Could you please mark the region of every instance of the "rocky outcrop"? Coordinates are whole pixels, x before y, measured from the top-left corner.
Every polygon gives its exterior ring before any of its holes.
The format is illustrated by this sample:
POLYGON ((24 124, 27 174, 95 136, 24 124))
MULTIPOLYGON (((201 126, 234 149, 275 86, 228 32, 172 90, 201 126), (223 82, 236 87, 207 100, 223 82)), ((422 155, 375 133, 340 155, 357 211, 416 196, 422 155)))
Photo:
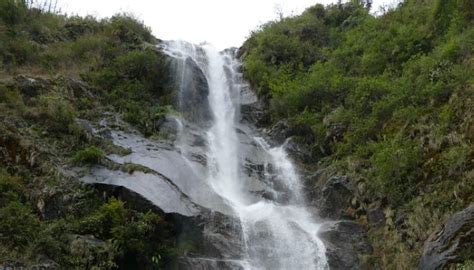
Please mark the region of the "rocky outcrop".
MULTIPOLYGON (((373 251, 371 244, 368 238, 366 226, 360 224, 352 220, 354 217, 348 214, 353 210, 354 192, 356 191, 346 176, 331 176, 320 186, 313 189, 310 193, 310 198, 313 198, 312 204, 318 211, 319 216, 331 220, 322 224, 319 234, 326 247, 326 255, 330 269, 372 269, 365 265, 364 257, 369 257, 373 251)), ((376 211, 375 218, 379 218, 376 211)))
POLYGON ((334 219, 338 219, 345 218, 345 210, 351 206, 351 200, 353 197, 354 189, 346 176, 331 176, 322 187, 316 189, 312 192, 311 197, 316 199, 313 203, 319 211, 319 215, 324 218, 334 219))
POLYGON ((283 121, 279 121, 274 125, 267 131, 267 136, 270 138, 270 142, 276 145, 280 145, 284 143, 286 139, 295 134, 294 133, 293 131, 292 131, 288 122, 281 120, 283 121))
POLYGON ((282 120, 279 121, 270 128, 265 133, 267 141, 273 146, 283 146, 285 150, 293 160, 305 164, 316 164, 321 157, 325 156, 325 152, 324 147, 313 145, 314 139, 310 127, 303 125, 299 126, 291 125, 286 121, 282 120))
POLYGON ((240 118, 241 122, 259 125, 264 120, 265 116, 264 109, 264 105, 262 101, 258 99, 255 93, 247 86, 246 87, 242 87, 240 95, 240 118))
POLYGON ((366 269, 363 263, 360 259, 362 256, 371 254, 373 252, 372 247, 368 239, 366 230, 363 226, 351 221, 335 221, 323 224, 319 231, 319 235, 325 244, 327 257, 330 268, 334 270, 341 269, 366 269))
POLYGON ((155 124, 155 129, 159 132, 161 136, 172 141, 174 141, 177 137, 181 127, 181 124, 178 119, 169 115, 166 115, 166 116, 162 118, 158 121, 155 124))
POLYGON ((51 81, 45 79, 39 78, 29 77, 21 75, 14 78, 17 86, 20 91, 20 92, 24 97, 29 98, 35 97, 42 94, 46 92, 46 90, 52 85, 51 81))
POLYGON ((294 159, 299 162, 305 163, 309 163, 314 162, 313 157, 312 151, 310 146, 304 143, 300 142, 297 141, 295 137, 291 137, 286 140, 286 141, 283 146, 286 152, 294 159))
POLYGON ((90 85, 83 81, 65 77, 59 77, 57 81, 63 85, 68 91, 68 96, 74 99, 85 98, 94 98, 93 90, 92 89, 90 85))
POLYGON ((370 225, 376 227, 383 227, 385 224, 385 214, 382 207, 380 203, 376 203, 366 211, 367 216, 367 220, 370 225))
POLYGON ((460 262, 464 259, 474 259, 472 252, 474 249, 474 204, 471 204, 470 206, 463 210, 456 213, 448 218, 441 227, 441 228, 431 235, 425 243, 422 256, 417 269, 443 269, 450 264, 460 262), (470 258, 466 258, 465 256, 470 256, 470 258))

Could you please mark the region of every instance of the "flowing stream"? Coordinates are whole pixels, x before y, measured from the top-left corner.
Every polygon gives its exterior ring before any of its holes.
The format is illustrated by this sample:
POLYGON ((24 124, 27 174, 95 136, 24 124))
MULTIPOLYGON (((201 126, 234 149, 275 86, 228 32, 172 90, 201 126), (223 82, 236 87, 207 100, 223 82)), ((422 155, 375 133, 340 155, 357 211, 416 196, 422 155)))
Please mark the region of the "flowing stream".
MULTIPOLYGON (((181 89, 179 98, 181 107, 198 106, 208 106, 209 115, 203 120, 205 114, 193 109, 187 118, 206 129, 206 180, 212 190, 208 192, 217 194, 223 200, 212 200, 210 209, 229 208, 240 224, 242 241, 241 256, 238 261, 243 269, 328 269, 324 245, 317 235, 320 226, 316 221, 313 215, 305 206, 305 201, 301 183, 296 169, 282 147, 270 147, 252 124, 241 121, 240 112, 241 99, 248 87, 239 71, 240 64, 233 50, 218 51, 208 44, 198 46, 179 41, 165 42, 164 50, 167 54, 179 60, 176 72, 176 77, 181 89), (186 103, 186 90, 191 72, 186 65, 190 60, 204 73, 208 86, 207 103, 200 105, 186 103), (256 177, 246 171, 249 166, 248 160, 257 160, 263 165, 260 176, 256 177), (250 181, 257 182, 256 178, 261 185, 265 185, 265 190, 259 193, 250 187, 250 181), (251 151, 245 150, 248 145, 257 150, 251 151), (242 139, 244 134, 250 134, 246 140, 242 139)), ((184 127, 179 133, 187 133, 184 127)))

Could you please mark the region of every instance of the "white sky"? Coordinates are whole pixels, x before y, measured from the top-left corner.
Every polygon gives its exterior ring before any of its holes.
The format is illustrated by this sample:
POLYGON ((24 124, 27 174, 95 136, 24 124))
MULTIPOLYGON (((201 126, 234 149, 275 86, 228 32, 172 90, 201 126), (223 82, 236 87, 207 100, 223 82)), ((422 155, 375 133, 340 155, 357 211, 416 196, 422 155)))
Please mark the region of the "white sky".
MULTIPOLYGON (((308 7, 318 3, 327 4, 337 2, 333 0, 211 0, 58 0, 58 4, 64 12, 69 14, 92 15, 99 17, 109 17, 118 12, 132 13, 152 29, 154 35, 158 38, 166 40, 173 39, 180 39, 195 43, 206 41, 221 49, 233 46, 240 46, 253 30, 263 23, 276 18, 276 10, 279 6, 285 15, 298 14, 302 12, 308 7)), ((373 10, 377 10, 380 5, 392 4, 396 0, 373 0, 373 10)))

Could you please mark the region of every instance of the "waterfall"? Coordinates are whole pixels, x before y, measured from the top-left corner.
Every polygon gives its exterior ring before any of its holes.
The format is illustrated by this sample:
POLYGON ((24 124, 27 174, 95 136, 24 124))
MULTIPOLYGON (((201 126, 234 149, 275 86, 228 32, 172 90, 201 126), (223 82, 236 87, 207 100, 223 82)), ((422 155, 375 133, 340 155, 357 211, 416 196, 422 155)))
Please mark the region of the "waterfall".
MULTIPOLYGON (((240 62, 235 58, 232 49, 220 52, 208 44, 197 46, 182 42, 165 42, 164 52, 178 60, 177 78, 181 88, 186 87, 186 81, 192 80, 187 78, 186 61, 193 61, 205 75, 208 87, 207 99, 210 113, 207 119, 199 119, 199 123, 206 129, 207 142, 206 146, 207 174, 206 179, 211 189, 208 193, 216 193, 223 201, 215 201, 214 209, 223 209, 217 203, 225 204, 240 223, 242 243, 240 258, 229 258, 240 262, 241 269, 328 269, 324 245, 317 235, 319 225, 310 211, 306 208, 302 185, 296 169, 281 146, 272 148, 260 135, 259 131, 250 124, 239 121, 239 107, 241 94, 245 85, 239 70, 240 62), (254 167, 262 168, 255 173, 249 169, 254 167), (249 186, 259 186, 253 189, 249 186)), ((193 117, 189 117, 188 121, 197 121, 193 117)), ((178 98, 186 99, 185 95, 178 98)), ((180 133, 186 133, 185 129, 180 133)))

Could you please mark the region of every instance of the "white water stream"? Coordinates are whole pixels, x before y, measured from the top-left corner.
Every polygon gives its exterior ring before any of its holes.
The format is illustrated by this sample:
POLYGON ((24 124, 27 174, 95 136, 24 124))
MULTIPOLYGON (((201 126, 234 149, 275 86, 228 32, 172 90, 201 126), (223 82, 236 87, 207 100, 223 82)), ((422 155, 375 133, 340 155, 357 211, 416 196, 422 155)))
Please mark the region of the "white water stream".
POLYGON ((282 147, 272 148, 261 137, 254 137, 253 142, 263 153, 267 158, 265 172, 265 176, 270 183, 274 178, 283 183, 287 198, 283 203, 255 196, 248 189, 241 169, 243 165, 240 157, 245 154, 241 150, 237 128, 242 125, 238 120, 239 110, 239 98, 241 91, 241 75, 238 71, 239 63, 230 52, 218 52, 211 46, 206 44, 199 47, 181 42, 169 42, 166 49, 168 54, 177 57, 191 57, 200 67, 206 76, 209 87, 209 104, 213 118, 211 125, 207 132, 208 147, 207 156, 208 180, 214 192, 223 198, 225 203, 231 208, 241 224, 243 242, 241 264, 244 269, 328 269, 325 253, 325 248, 317 233, 320 226, 315 220, 312 214, 305 206, 305 201, 299 177, 295 168, 282 147), (199 56, 197 50, 202 52, 199 56))

